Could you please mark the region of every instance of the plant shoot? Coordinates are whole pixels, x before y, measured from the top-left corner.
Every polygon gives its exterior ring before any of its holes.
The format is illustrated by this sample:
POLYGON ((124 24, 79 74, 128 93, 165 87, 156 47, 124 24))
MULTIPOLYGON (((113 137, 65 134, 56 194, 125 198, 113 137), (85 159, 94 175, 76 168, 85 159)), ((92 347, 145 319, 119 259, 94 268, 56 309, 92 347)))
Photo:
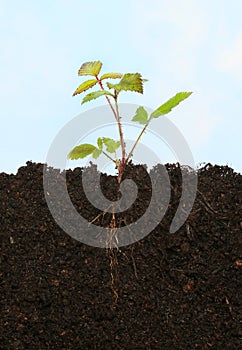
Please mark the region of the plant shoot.
POLYGON ((143 127, 141 131, 129 152, 127 152, 125 142, 119 109, 118 99, 120 94, 125 91, 137 92, 143 95, 143 85, 147 80, 142 77, 140 73, 128 73, 124 74, 118 73, 108 73, 99 75, 103 64, 99 61, 83 63, 78 72, 78 76, 89 76, 90 78, 82 83, 74 92, 73 96, 81 94, 97 86, 98 90, 87 93, 82 100, 82 104, 89 102, 102 96, 104 96, 111 109, 117 124, 119 139, 115 140, 107 137, 97 137, 96 145, 90 144, 82 144, 73 148, 68 155, 68 158, 74 160, 84 158, 91 155, 95 160, 102 154, 112 161, 118 169, 118 181, 121 182, 125 166, 131 158, 134 151, 138 143, 152 119, 160 117, 167 114, 181 102, 190 96, 193 92, 179 92, 156 109, 150 115, 143 106, 138 107, 131 121, 141 124, 143 127), (118 159, 116 151, 121 147, 121 159, 118 159), (119 79, 117 83, 112 82, 119 79))

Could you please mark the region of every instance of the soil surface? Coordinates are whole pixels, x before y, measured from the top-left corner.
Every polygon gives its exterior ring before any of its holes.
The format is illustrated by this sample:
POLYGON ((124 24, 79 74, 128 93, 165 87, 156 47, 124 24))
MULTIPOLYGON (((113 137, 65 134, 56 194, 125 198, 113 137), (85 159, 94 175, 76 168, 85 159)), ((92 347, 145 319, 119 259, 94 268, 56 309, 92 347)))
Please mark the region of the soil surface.
MULTIPOLYGON (((241 303, 242 275, 242 176, 228 167, 208 164, 197 170, 198 180, 198 189, 192 210, 183 226, 174 234, 169 233, 170 225, 177 209, 182 192, 181 169, 178 164, 165 164, 170 180, 171 196, 168 209, 163 219, 152 232, 137 242, 119 249, 109 250, 90 246, 72 238, 59 227, 53 218, 47 205, 43 185, 43 164, 28 162, 14 174, 0 173, 0 350, 92 349, 168 350, 207 349, 242 349, 242 332, 241 328, 242 312, 241 303)), ((81 184, 82 175, 85 169, 78 168, 66 171, 66 182, 70 197, 77 212, 97 226, 112 227, 116 225, 124 226, 135 221, 144 214, 150 202, 152 191, 150 178, 144 167, 129 164, 124 175, 126 179, 133 179, 138 187, 137 199, 130 209, 118 214, 103 214, 88 201, 81 184)), ((117 201, 120 197, 116 176, 101 174, 101 189, 108 200, 117 201)), ((56 186, 65 180, 63 173, 51 168, 48 173, 56 178, 56 186)), ((158 164, 152 171, 162 177, 162 167, 158 164)), ((89 170, 96 172, 96 168, 93 164, 89 170)), ((90 183, 90 187, 95 191, 95 184, 90 183)), ((184 212, 188 206, 184 202, 184 212)), ((186 177, 190 176, 188 169, 186 177)))

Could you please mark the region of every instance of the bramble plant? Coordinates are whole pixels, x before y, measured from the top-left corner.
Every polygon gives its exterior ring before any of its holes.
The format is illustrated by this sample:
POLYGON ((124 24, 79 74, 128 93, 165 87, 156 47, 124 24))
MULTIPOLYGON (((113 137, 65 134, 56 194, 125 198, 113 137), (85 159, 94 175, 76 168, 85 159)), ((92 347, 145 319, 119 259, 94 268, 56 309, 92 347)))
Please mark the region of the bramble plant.
POLYGON ((118 73, 109 73, 103 74, 99 77, 102 66, 101 61, 95 61, 83 63, 78 72, 78 76, 91 76, 92 78, 84 82, 77 88, 73 94, 75 96, 84 92, 96 86, 99 86, 99 90, 87 94, 82 100, 82 104, 103 96, 105 97, 113 113, 118 126, 119 136, 119 140, 114 140, 107 137, 99 137, 97 140, 97 145, 87 144, 88 143, 82 144, 73 148, 68 155, 68 159, 80 159, 90 155, 96 160, 102 153, 115 164, 118 170, 118 181, 121 182, 125 166, 130 159, 139 141, 152 119, 168 114, 171 110, 181 102, 192 94, 192 92, 179 92, 174 96, 155 110, 149 115, 145 108, 141 106, 137 108, 136 112, 131 121, 137 122, 143 126, 142 129, 129 153, 126 153, 126 147, 124 139, 123 131, 119 109, 118 100, 119 94, 123 91, 131 91, 143 94, 143 83, 147 81, 147 79, 143 79, 140 73, 128 73, 124 74, 118 73), (118 83, 106 82, 107 89, 104 88, 103 82, 108 79, 120 79, 118 83), (121 159, 118 159, 116 152, 119 147, 121 147, 121 159), (113 153, 115 158, 112 157, 113 153))

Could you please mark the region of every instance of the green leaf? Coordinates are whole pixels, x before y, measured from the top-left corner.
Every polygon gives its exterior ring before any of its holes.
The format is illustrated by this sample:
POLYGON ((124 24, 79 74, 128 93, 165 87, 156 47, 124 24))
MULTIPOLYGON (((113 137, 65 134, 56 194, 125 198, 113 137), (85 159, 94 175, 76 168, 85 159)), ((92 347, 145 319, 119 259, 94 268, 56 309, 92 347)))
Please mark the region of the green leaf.
POLYGON ((134 91, 139 93, 143 93, 143 82, 141 76, 141 74, 137 73, 126 73, 128 74, 124 74, 124 75, 118 84, 115 84, 107 83, 108 88, 112 89, 113 88, 118 92, 122 91, 120 90, 129 91, 134 91))
POLYGON ((103 141, 102 138, 99 137, 97 140, 97 144, 100 150, 101 148, 102 150, 103 145, 103 141))
POLYGON ((104 137, 102 138, 104 145, 105 143, 106 149, 107 151, 111 153, 114 153, 120 146, 120 142, 118 141, 116 141, 110 138, 106 138, 104 137))
POLYGON ((101 155, 102 151, 103 150, 97 149, 96 149, 92 152, 92 156, 95 160, 96 159, 101 155))
POLYGON ((101 96, 107 95, 112 96, 113 96, 109 91, 105 90, 99 90, 88 94, 83 98, 82 103, 83 104, 90 101, 95 99, 101 96))
POLYGON ((181 102, 185 99, 189 97, 192 93, 193 92, 180 92, 178 93, 166 102, 159 107, 153 112, 151 113, 150 118, 150 119, 154 118, 158 118, 159 116, 164 115, 168 113, 181 102))
POLYGON ((82 158, 84 158, 89 155, 92 154, 95 149, 97 149, 94 145, 88 144, 82 144, 78 146, 77 146, 71 150, 72 151, 68 154, 68 158, 74 160, 82 158))
POLYGON ((95 79, 91 79, 93 80, 88 80, 84 82, 77 88, 73 94, 73 96, 77 95, 91 88, 96 85, 98 81, 95 79))
POLYGON ((102 65, 103 64, 99 61, 95 61, 91 62, 87 62, 83 64, 82 65, 79 70, 78 73, 79 76, 87 75, 96 76, 98 75, 101 69, 102 65))
POLYGON ((148 120, 148 114, 146 110, 145 111, 144 107, 139 107, 136 111, 136 113, 134 117, 133 116, 132 121, 139 122, 139 123, 145 125, 143 124, 147 124, 148 120))
POLYGON ((120 73, 105 73, 107 74, 103 74, 100 78, 100 80, 109 79, 115 79, 119 78, 121 79, 123 75, 120 73))

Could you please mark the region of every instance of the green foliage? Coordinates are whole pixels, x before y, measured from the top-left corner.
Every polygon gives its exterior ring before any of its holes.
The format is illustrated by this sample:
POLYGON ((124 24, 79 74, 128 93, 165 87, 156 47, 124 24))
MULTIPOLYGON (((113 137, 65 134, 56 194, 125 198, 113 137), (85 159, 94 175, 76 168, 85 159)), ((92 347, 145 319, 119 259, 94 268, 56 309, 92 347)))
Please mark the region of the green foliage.
POLYGON ((101 149, 96 149, 92 152, 92 156, 95 160, 96 159, 101 155, 102 151, 101 149))
POLYGON ((141 77, 141 74, 137 73, 126 73, 128 74, 124 74, 124 75, 118 84, 115 84, 107 83, 108 88, 111 89, 115 89, 118 93, 123 90, 126 91, 132 91, 140 93, 143 93, 143 81, 141 77))
POLYGON ((84 82, 77 88, 73 94, 73 96, 77 95, 93 87, 97 84, 97 80, 93 79, 92 80, 88 80, 84 82))
POLYGON ((87 62, 83 64, 82 65, 79 70, 78 73, 79 76, 89 75, 94 76, 96 77, 99 73, 101 69, 102 65, 103 64, 99 61, 94 61, 92 62, 87 62))
POLYGON ((143 125, 148 123, 148 114, 146 110, 145 111, 144 107, 138 107, 137 111, 136 109, 136 113, 135 115, 132 119, 132 121, 135 121, 143 125))
POLYGON ((123 136, 122 126, 118 106, 118 96, 121 91, 128 91, 137 92, 143 94, 143 84, 149 80, 142 78, 141 73, 128 73, 124 74, 118 73, 106 73, 99 76, 102 66, 102 62, 96 61, 83 63, 78 72, 78 76, 91 76, 95 78, 84 81, 73 93, 73 96, 80 94, 98 85, 100 89, 87 94, 82 100, 82 104, 96 99, 102 96, 104 96, 112 110, 118 125, 119 135, 119 141, 116 141, 110 138, 104 137, 99 137, 97 140, 97 146, 90 144, 82 144, 72 149, 68 155, 68 159, 80 159, 90 155, 96 160, 102 153, 117 165, 118 163, 119 181, 121 181, 123 170, 125 165, 131 157, 136 146, 151 120, 167 114, 181 102, 190 96, 193 92, 180 92, 164 103, 149 115, 147 111, 142 106, 138 107, 132 121, 137 122, 144 126, 127 157, 126 155, 125 144, 123 136), (106 84, 109 90, 114 90, 111 92, 103 88, 103 81, 107 79, 120 79, 120 81, 115 84, 108 81, 106 84), (116 158, 116 151, 121 145, 122 156, 122 160, 114 159, 109 155, 114 153, 116 158), (111 102, 113 99, 114 105, 111 102))
MULTIPOLYGON (((116 151, 120 146, 120 141, 116 141, 110 138, 104 137, 100 138, 100 136, 97 140, 97 144, 98 148, 95 146, 91 144, 82 144, 73 148, 69 153, 68 156, 69 159, 74 160, 81 159, 86 157, 90 155, 95 159, 97 159, 103 152, 107 157, 107 155, 103 149, 104 144, 107 152, 111 153, 115 153, 116 151)), ((109 158, 115 162, 114 160, 109 157, 109 158)))
POLYGON ((97 144, 100 150, 101 149, 103 148, 103 139, 99 137, 97 140, 97 144))
POLYGON ((102 140, 106 147, 106 149, 109 153, 113 153, 117 151, 116 150, 120 147, 120 141, 116 141, 110 138, 103 137, 102 140))
POLYGON ((166 102, 159 107, 152 113, 151 112, 150 118, 157 118, 161 116, 162 115, 168 114, 169 112, 181 102, 185 99, 189 97, 192 93, 193 92, 180 92, 178 93, 166 102))
POLYGON ((103 74, 100 78, 100 80, 109 79, 113 79, 122 78, 122 74, 118 73, 105 73, 107 74, 103 74))
POLYGON ((93 152, 96 148, 96 147, 90 144, 82 144, 78 146, 77 146, 72 149, 68 155, 68 158, 72 160, 74 160, 84 158, 89 155, 93 153, 93 152))
POLYGON ((109 91, 105 90, 97 90, 99 91, 92 92, 88 94, 83 98, 82 103, 83 104, 90 101, 102 96, 106 95, 107 96, 113 96, 109 91))

